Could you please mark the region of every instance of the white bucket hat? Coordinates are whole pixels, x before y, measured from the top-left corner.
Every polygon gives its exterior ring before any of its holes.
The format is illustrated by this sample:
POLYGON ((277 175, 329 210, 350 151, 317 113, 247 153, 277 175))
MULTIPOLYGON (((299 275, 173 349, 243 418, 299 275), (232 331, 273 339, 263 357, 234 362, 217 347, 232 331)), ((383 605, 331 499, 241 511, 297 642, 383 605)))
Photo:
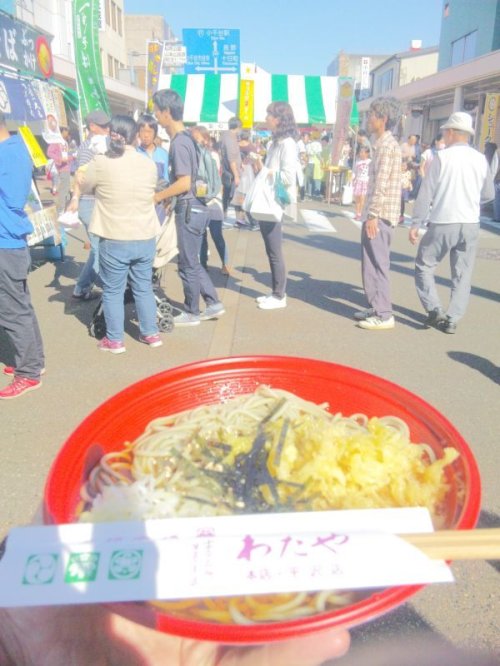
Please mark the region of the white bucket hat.
POLYGON ((453 112, 450 116, 446 123, 440 127, 441 130, 450 129, 474 135, 475 133, 472 122, 472 118, 470 114, 463 112, 453 112))

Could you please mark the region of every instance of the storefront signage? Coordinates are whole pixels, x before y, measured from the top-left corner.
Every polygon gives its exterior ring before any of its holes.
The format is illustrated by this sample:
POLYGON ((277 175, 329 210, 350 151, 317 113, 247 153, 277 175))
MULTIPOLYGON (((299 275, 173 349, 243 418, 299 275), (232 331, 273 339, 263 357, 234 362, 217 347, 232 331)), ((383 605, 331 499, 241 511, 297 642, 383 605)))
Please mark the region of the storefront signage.
POLYGON ((0 13, 0 65, 12 68, 20 72, 46 78, 52 76, 53 72, 52 53, 48 37, 26 24, 8 16, 0 13))
POLYGON ((165 67, 170 68, 175 67, 179 67, 185 64, 187 59, 186 52, 186 47, 181 44, 170 44, 167 42, 165 42, 163 51, 162 68, 165 67))
POLYGON ((254 110, 254 80, 240 79, 240 86, 239 109, 239 117, 242 123, 242 128, 247 129, 252 128, 253 124, 254 110))
POLYGON ((360 89, 360 99, 364 99, 365 97, 369 97, 370 91, 370 64, 371 60, 370 57, 361 57, 361 66, 360 89))
POLYGON ((43 81, 34 81, 33 83, 45 113, 45 116, 42 128, 42 134, 43 138, 47 144, 54 143, 64 144, 65 142, 60 133, 59 126, 67 126, 67 118, 61 91, 48 83, 43 81))
POLYGON ((0 75, 0 110, 5 114, 7 118, 21 122, 27 122, 41 120, 45 118, 45 112, 38 96, 32 84, 29 80, 9 77, 0 75))
POLYGON ((86 117, 90 111, 99 109, 109 113, 109 103, 104 84, 98 34, 99 26, 99 0, 74 0, 73 8, 74 41, 75 47, 75 63, 77 75, 77 85, 80 102, 80 107, 82 118, 86 117))
POLYGON ((479 148, 482 152, 484 149, 485 143, 490 142, 495 143, 495 139, 500 101, 500 94, 487 94, 485 100, 484 112, 482 122, 480 141, 479 148))
POLYGON ((332 157, 331 162, 332 166, 338 166, 343 146, 345 141, 348 137, 354 92, 352 79, 347 77, 339 77, 338 84, 339 89, 336 121, 333 135, 332 148, 332 157))
POLYGON ((59 232, 57 228, 57 217, 56 206, 51 206, 44 209, 35 183, 32 181, 31 190, 26 203, 25 210, 33 226, 33 233, 27 236, 27 242, 30 247, 47 239, 53 237, 55 245, 58 245, 61 241, 59 232))
POLYGON ((61 237, 57 227, 57 213, 55 205, 45 208, 28 215, 33 226, 33 233, 27 237, 27 243, 30 247, 42 242, 44 239, 54 238, 54 245, 59 245, 61 242, 61 237))
POLYGON ((20 126, 18 130, 24 141, 32 159, 35 168, 39 168, 45 166, 48 161, 41 147, 33 133, 28 126, 20 126))
POLYGON ((106 30, 106 17, 105 4, 105 0, 99 0, 99 17, 98 21, 99 27, 99 31, 102 32, 106 30))
POLYGON ((152 96, 158 89, 159 80, 161 71, 162 57, 162 53, 165 45, 159 41, 148 41, 147 44, 148 59, 147 64, 147 75, 146 79, 147 83, 146 88, 146 108, 151 112, 153 108, 152 96))

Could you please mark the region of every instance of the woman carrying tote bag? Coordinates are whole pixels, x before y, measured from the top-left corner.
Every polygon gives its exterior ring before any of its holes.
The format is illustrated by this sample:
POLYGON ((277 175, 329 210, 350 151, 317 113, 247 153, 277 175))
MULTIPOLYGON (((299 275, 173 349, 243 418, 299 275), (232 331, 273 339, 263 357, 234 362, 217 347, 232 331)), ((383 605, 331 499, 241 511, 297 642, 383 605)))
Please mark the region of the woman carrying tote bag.
MULTIPOLYGON (((259 224, 270 266, 272 282, 272 292, 256 298, 259 309, 270 310, 283 308, 287 306, 286 290, 287 273, 284 260, 282 242, 282 226, 283 216, 294 219, 296 213, 297 199, 297 178, 298 156, 296 140, 297 130, 292 108, 287 102, 272 102, 267 109, 266 124, 272 135, 272 143, 268 151, 265 163, 266 179, 271 183, 283 209, 283 214, 279 221, 260 220, 258 214, 251 215, 259 224)), ((260 171, 264 167, 259 159, 256 163, 256 171, 260 171)))

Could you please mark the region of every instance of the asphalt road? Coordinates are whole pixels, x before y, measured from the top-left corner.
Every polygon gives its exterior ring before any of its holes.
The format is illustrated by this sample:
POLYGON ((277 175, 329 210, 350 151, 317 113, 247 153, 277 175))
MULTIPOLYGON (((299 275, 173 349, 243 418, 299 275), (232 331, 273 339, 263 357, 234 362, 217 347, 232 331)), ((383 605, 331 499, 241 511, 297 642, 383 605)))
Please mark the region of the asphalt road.
MULTIPOLYGON (((234 229, 225 231, 234 273, 229 279, 221 274, 215 250, 211 245, 211 273, 228 313, 220 320, 164 334, 164 346, 153 350, 137 342, 137 329, 130 306, 126 334, 127 353, 120 356, 100 353, 86 330, 95 304, 71 301, 72 286, 86 257, 82 231, 70 232, 65 262, 45 262, 42 248, 33 249, 34 269, 29 280, 46 347, 47 369, 42 388, 17 400, 0 403, 1 433, 0 464, 0 538, 13 526, 28 524, 39 511, 46 474, 60 446, 81 420, 101 402, 129 384, 170 367, 204 358, 253 354, 283 354, 317 358, 359 368, 390 380, 417 394, 440 410, 471 444, 482 474, 483 495, 480 525, 500 528, 499 442, 500 326, 500 225, 483 223, 469 309, 454 336, 422 328, 424 317, 413 286, 414 247, 409 244, 407 228, 397 228, 392 252, 392 287, 396 326, 392 331, 367 332, 354 326, 352 312, 366 306, 360 281, 359 230, 346 209, 306 201, 307 211, 322 210, 325 216, 308 213, 309 226, 286 226, 285 249, 289 273, 287 309, 269 312, 256 310, 254 298, 268 290, 269 272, 260 233, 234 229)), ((499 562, 478 561, 453 564, 456 583, 428 587, 407 604, 383 618, 354 631, 354 649, 340 664, 374 663, 375 650, 391 639, 402 641, 405 655, 421 654, 423 642, 482 650, 491 655, 500 655, 500 587, 499 562), (361 656, 368 646, 370 657, 361 656)), ((181 287, 174 263, 168 265, 162 279, 169 299, 181 301, 181 287)), ((446 303, 450 271, 445 263, 438 270, 439 287, 446 303)), ((11 353, 5 338, 0 336, 0 362, 11 363, 11 353)), ((1 387, 9 381, 0 375, 1 387)))

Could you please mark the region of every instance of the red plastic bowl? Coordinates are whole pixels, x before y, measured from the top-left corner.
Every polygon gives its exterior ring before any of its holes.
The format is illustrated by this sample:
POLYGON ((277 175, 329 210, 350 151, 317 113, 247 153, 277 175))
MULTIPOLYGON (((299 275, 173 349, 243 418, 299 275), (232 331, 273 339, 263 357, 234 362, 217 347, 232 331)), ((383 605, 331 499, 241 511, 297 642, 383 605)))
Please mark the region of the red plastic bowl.
MULTIPOLYGON (((327 401, 332 411, 347 414, 362 412, 370 416, 394 415, 403 418, 410 428, 412 441, 428 443, 440 455, 444 447, 453 445, 461 454, 448 475, 452 487, 447 499, 446 528, 466 529, 474 527, 480 508, 480 479, 476 463, 470 448, 450 422, 431 406, 410 392, 386 380, 352 368, 312 359, 274 356, 251 356, 209 360, 178 367, 143 380, 127 388, 105 402, 86 418, 65 443, 51 468, 46 485, 44 499, 44 518, 49 524, 74 522, 80 487, 89 471, 98 461, 104 452, 120 449, 125 441, 135 439, 152 419, 191 408, 201 404, 210 404, 252 391, 261 383, 291 391, 304 398, 319 403, 327 401)), ((144 604, 132 604, 135 610, 144 609, 143 621, 163 631, 192 638, 233 643, 266 642, 314 632, 329 627, 350 627, 378 617, 403 603, 423 586, 401 586, 377 592, 359 602, 341 609, 298 620, 252 625, 229 625, 183 619, 159 612, 144 604)))

